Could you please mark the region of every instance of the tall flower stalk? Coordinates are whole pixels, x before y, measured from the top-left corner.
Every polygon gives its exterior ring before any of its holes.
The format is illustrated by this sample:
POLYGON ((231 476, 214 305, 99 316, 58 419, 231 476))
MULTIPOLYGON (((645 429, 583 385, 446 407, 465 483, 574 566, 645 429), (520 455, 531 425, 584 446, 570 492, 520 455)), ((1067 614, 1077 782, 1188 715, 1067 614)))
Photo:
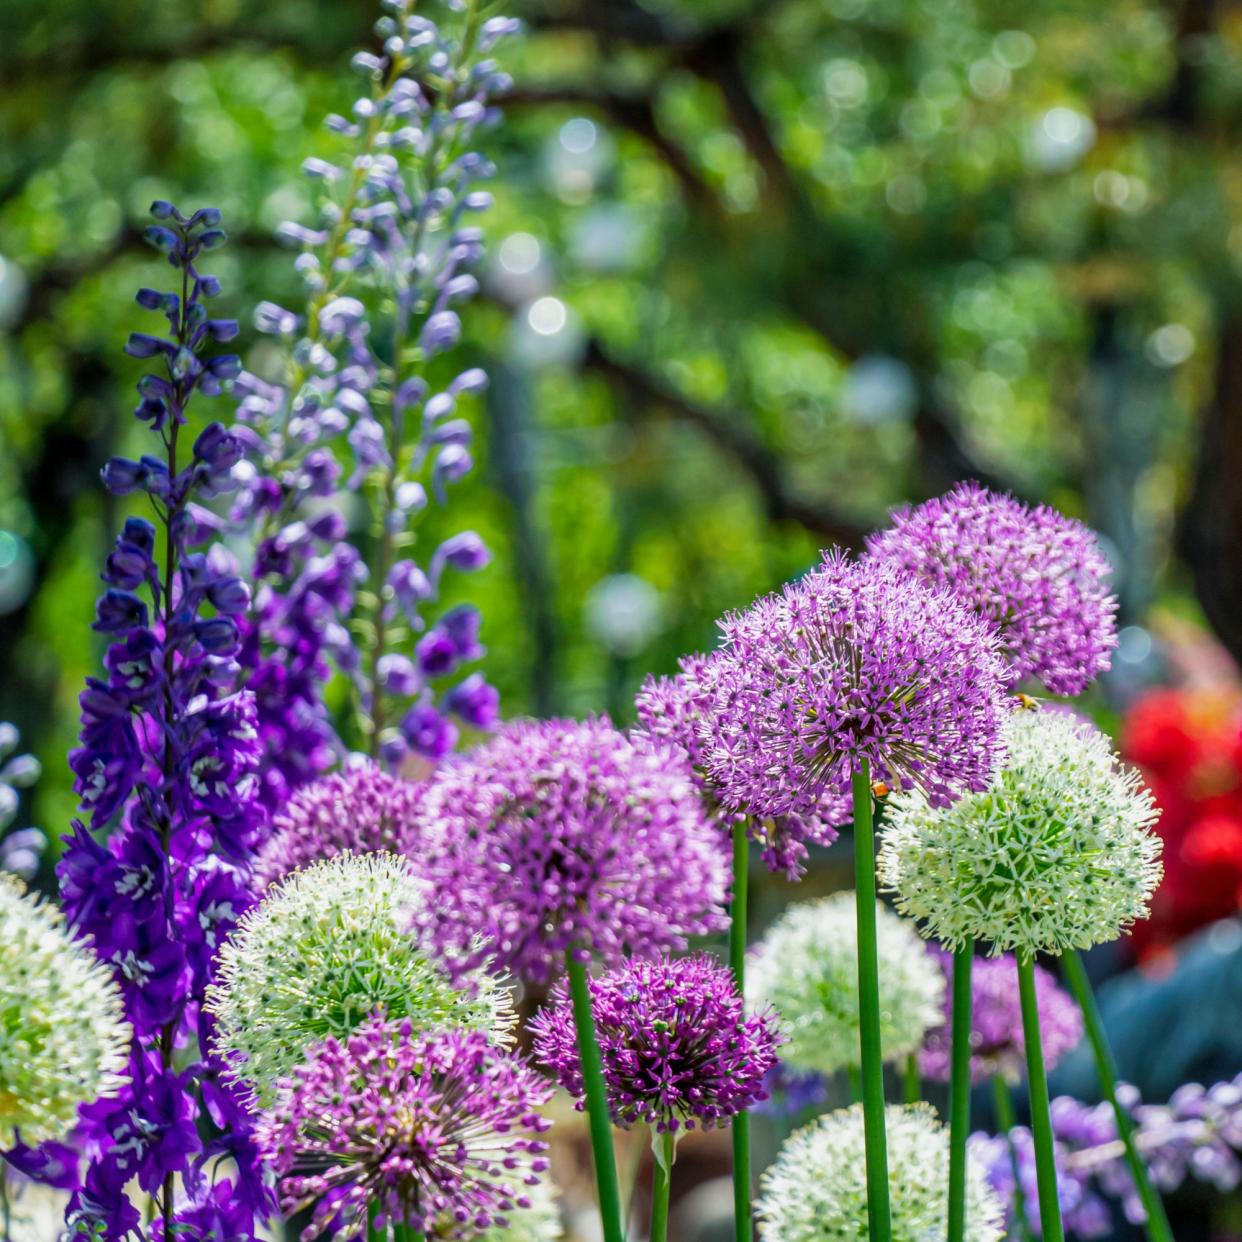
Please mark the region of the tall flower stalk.
POLYGON ((1043 1056, 1038 1004, 1035 985, 1033 953, 1019 951, 1018 956, 1018 980, 1021 1003, 1026 1051, 1032 1134, 1034 1140, 1042 1238, 1047 1242, 1065 1242, 1058 1189, 1054 1139, 1051 1122, 1049 1092, 1043 1056))
MULTIPOLYGON (((729 961, 736 988, 741 995, 745 995, 745 968, 748 922, 749 852, 748 817, 739 816, 734 819, 732 834, 732 894, 730 910, 729 961)), ((732 1135, 735 1242, 750 1242, 753 1232, 751 1200, 752 1182, 749 1114, 744 1109, 734 1117, 732 1135)))
POLYGON ((965 1236, 967 1143, 970 1132, 972 994, 971 978, 974 953, 974 945, 966 941, 954 951, 952 967, 950 1117, 950 1148, 948 1201, 948 1242, 961 1242, 965 1236))
POLYGON ((214 395, 240 370, 237 357, 205 352, 237 334, 235 321, 211 318, 205 304, 220 293, 219 281, 198 271, 199 257, 225 241, 213 208, 184 215, 167 202, 156 202, 147 238, 178 273, 174 291, 139 290, 138 304, 167 316, 168 337, 132 333, 125 351, 163 366, 140 380, 137 415, 157 438, 160 452, 106 463, 102 481, 114 495, 143 495, 155 520, 130 516, 105 564, 94 629, 109 637, 104 678, 90 678, 82 697, 81 745, 70 755, 77 793, 94 829, 113 829, 106 847, 77 823, 58 868, 65 914, 116 973, 134 1035, 126 1091, 87 1110, 91 1162, 71 1206, 69 1224, 119 1239, 137 1226, 141 1215, 128 1198, 127 1184, 135 1178, 167 1237, 178 1221, 178 1181, 191 1211, 204 1188, 196 1167, 215 1154, 234 1158, 239 1172, 231 1194, 248 1221, 269 1205, 249 1142, 247 1118, 212 1058, 178 1071, 174 1055, 179 1040, 204 1040, 200 1007, 214 970, 214 950, 248 906, 246 869, 267 828, 258 793, 254 698, 238 686, 239 617, 249 606, 249 593, 229 555, 219 545, 206 548, 214 527, 201 502, 231 490, 241 442, 218 422, 206 426, 186 453, 188 407, 196 394, 214 395), (195 1119, 208 1112, 220 1131, 204 1145, 195 1119))

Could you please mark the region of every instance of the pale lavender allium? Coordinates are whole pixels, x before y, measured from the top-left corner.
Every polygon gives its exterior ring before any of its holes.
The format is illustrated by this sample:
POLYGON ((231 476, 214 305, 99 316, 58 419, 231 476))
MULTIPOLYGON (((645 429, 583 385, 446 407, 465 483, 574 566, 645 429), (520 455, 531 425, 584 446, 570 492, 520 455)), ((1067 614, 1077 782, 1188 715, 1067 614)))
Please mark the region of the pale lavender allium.
POLYGON ((867 540, 869 557, 900 567, 932 585, 947 587, 997 632, 1012 684, 1035 676, 1053 693, 1076 695, 1109 666, 1111 650, 1116 646, 1116 599, 1106 587, 1111 569, 1092 530, 1046 506, 1028 507, 1011 496, 988 491, 977 483, 968 481, 945 496, 894 513, 891 527, 867 540))
POLYGON ((542 986, 561 971, 571 946, 616 966, 631 954, 649 956, 686 947, 686 937, 721 930, 727 890, 727 869, 717 830, 709 823, 683 757, 675 751, 637 745, 602 718, 581 723, 563 720, 510 723, 487 743, 435 772, 424 798, 426 874, 438 893, 430 930, 449 958, 469 963, 486 956, 524 981, 542 986))
MULTIPOLYGON (((627 1129, 642 1121, 660 1132, 714 1128, 766 1098, 765 1076, 775 1064, 778 1039, 773 1012, 748 1013, 730 972, 705 953, 678 959, 634 961, 589 982, 611 1116, 615 1124, 627 1129)), ((583 1080, 571 1004, 563 982, 554 990, 551 1004, 532 1021, 535 1054, 583 1109, 583 1080)))
POLYGON ((408 1021, 400 1025, 373 1018, 343 1044, 332 1038, 311 1047, 272 1111, 259 1122, 256 1142, 277 1178, 282 1209, 288 1215, 310 1208, 313 1224, 303 1236, 350 1242, 366 1239, 368 1207, 376 1204, 387 1221, 426 1231, 445 1219, 462 1234, 508 1225, 508 1213, 531 1206, 526 1191, 547 1168, 546 1143, 535 1137, 551 1124, 537 1112, 551 1094, 551 1085, 517 1055, 499 1050, 476 1030, 414 1035, 408 1021))
MULTIPOLYGON (((1007 954, 993 958, 975 958, 971 971, 972 999, 971 1078, 975 1084, 998 1074, 1010 1081, 1018 1081, 1025 1075, 1025 1047, 1015 957, 1007 954)), ((1051 1070, 1064 1055, 1077 1046, 1083 1036, 1083 1016, 1071 996, 1060 987, 1052 973, 1036 965, 1035 980, 1039 1007, 1042 1048, 1047 1070, 1051 1070)), ((944 1023, 928 1032, 918 1059, 923 1077, 946 1083, 951 1076, 951 995, 946 994, 944 1023)), ((929 945, 929 952, 939 958, 951 982, 953 965, 952 955, 929 945)))
MULTIPOLYGON (((706 748, 700 735, 703 720, 713 702, 713 671, 718 662, 717 657, 692 654, 679 659, 679 672, 671 677, 648 676, 636 698, 637 724, 632 733, 655 743, 676 746, 687 754, 696 783, 715 822, 727 836, 742 813, 721 809, 719 796, 706 771, 706 748)), ((752 839, 761 846, 764 862, 772 871, 783 872, 790 880, 799 878, 804 868, 809 844, 828 846, 839 836, 835 825, 851 818, 849 800, 831 793, 822 799, 813 813, 791 813, 772 819, 749 819, 748 830, 752 839)))
POLYGON ((422 785, 389 775, 372 762, 359 762, 301 787, 273 820, 273 834, 253 866, 253 882, 258 890, 315 861, 348 852, 357 854, 379 852, 410 853, 415 849, 419 828, 418 816, 422 785))
POLYGON ((899 570, 871 561, 852 561, 833 551, 814 572, 723 621, 724 641, 714 679, 713 701, 699 728, 708 772, 725 805, 760 817, 813 812, 827 794, 846 795, 863 760, 869 760, 872 778, 892 788, 918 788, 936 805, 947 805, 964 792, 984 790, 1000 752, 1000 727, 1007 712, 1003 672, 992 633, 948 592, 924 587, 899 570))

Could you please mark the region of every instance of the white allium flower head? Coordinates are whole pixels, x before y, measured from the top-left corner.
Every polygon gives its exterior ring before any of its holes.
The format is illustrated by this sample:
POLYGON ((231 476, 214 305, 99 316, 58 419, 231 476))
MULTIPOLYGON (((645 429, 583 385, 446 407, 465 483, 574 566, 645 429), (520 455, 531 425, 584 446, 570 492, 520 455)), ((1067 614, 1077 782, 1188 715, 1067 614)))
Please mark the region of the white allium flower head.
POLYGON ((1049 710, 1015 710, 1006 725, 1008 756, 988 792, 967 795, 946 809, 933 808, 914 791, 892 796, 886 809, 879 860, 880 879, 895 895, 899 910, 924 922, 926 933, 952 948, 977 939, 991 942, 993 951, 1060 953, 1112 940, 1148 912, 1148 901, 1161 877, 1160 840, 1150 831, 1159 813, 1136 773, 1122 766, 1105 735, 1077 717, 1049 710))
POLYGON ((0 871, 0 1151, 21 1142, 30 1145, 61 1137, 75 1125, 79 1105, 116 1093, 123 1081, 131 1034, 125 1019, 121 995, 109 968, 99 961, 87 943, 74 939, 64 927, 61 912, 27 894, 20 879, 0 871))
MULTIPOLYGON (((762 1242, 865 1242, 868 1237, 864 1125, 861 1105, 827 1114, 790 1136, 764 1176, 757 1211, 762 1242)), ((888 1106, 885 1117, 887 1135, 893 1242, 943 1242, 947 1235, 948 1134, 926 1103, 909 1106, 888 1106)), ((967 1170, 965 1242, 998 1242, 1003 1236, 1003 1209, 978 1162, 970 1159, 967 1170)))
MULTIPOLYGON (((826 898, 790 905, 758 944, 747 966, 746 994, 753 1006, 772 1005, 786 1042, 781 1051, 782 1060, 799 1069, 829 1073, 859 1064, 860 1052, 855 895, 845 891, 826 898)), ((943 1021, 944 972, 926 950, 913 925, 879 904, 877 908, 882 1050, 886 1061, 897 1060, 919 1049, 926 1032, 943 1021)))
POLYGON ((483 970, 451 975, 414 926, 427 901, 426 887, 404 859, 386 853, 345 854, 311 864, 268 889, 263 901, 245 916, 221 951, 217 981, 208 991, 207 1006, 217 1022, 216 1045, 263 1106, 274 1100, 278 1082, 303 1061, 306 1047, 329 1036, 344 1039, 378 1011, 394 1020, 409 1019, 415 1032, 462 1027, 486 1031, 500 1043, 508 1043, 515 1018, 509 991, 483 970))

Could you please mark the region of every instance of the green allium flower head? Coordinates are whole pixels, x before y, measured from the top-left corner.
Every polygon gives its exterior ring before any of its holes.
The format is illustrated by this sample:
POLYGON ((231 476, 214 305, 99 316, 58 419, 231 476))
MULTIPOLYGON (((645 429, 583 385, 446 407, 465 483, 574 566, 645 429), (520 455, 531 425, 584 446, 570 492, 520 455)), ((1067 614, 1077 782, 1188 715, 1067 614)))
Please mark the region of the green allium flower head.
POLYGON ((408 861, 390 854, 344 855, 311 864, 268 889, 265 898, 241 922, 220 952, 218 982, 208 991, 207 1006, 217 1022, 216 1045, 264 1106, 274 1100, 277 1083, 303 1061, 306 1047, 329 1036, 344 1039, 377 1012, 392 1020, 409 1019, 415 1032, 463 1027, 482 1030, 503 1044, 510 1040, 514 1017, 510 993, 484 971, 458 972, 455 984, 445 966, 413 928, 426 899, 426 885, 411 872, 408 861))
POLYGON ((925 922, 926 933, 953 947, 975 940, 990 941, 994 952, 1054 953, 1110 941, 1148 912, 1148 899, 1161 878, 1160 841, 1150 830, 1159 813, 1135 773, 1121 766, 1106 736, 1075 717, 1055 711, 1016 710, 1006 724, 1008 756, 987 793, 968 794, 948 808, 933 808, 913 790, 895 795, 888 804, 878 865, 883 883, 895 893, 899 910, 925 922))
MULTIPOLYGON (((762 1242, 864 1242, 868 1237, 866 1177, 863 1110, 857 1106, 827 1114, 789 1137, 764 1177, 757 1209, 762 1242)), ((926 1103, 909 1106, 888 1106, 886 1114, 893 1242, 943 1242, 947 1235, 948 1135, 926 1103)), ((965 1242, 998 1242, 1003 1236, 1003 1210, 980 1165, 971 1159, 967 1169, 965 1242)))
MULTIPOLYGON (((746 998, 755 1006, 770 1004, 776 1011, 781 1031, 787 1041, 781 1051, 782 1060, 798 1069, 829 1073, 859 1064, 860 1053, 855 896, 849 891, 818 900, 791 905, 767 932, 747 967, 746 998)), ((927 1031, 941 1022, 945 985, 943 971, 926 951, 914 927, 881 905, 877 907, 882 1049, 886 1061, 896 1060, 918 1050, 927 1031)))
POLYGON ((119 990, 109 970, 86 944, 73 938, 64 927, 61 912, 26 894, 23 883, 10 874, 0 871, 0 1150, 62 1137, 76 1122, 78 1105, 113 1094, 120 1086, 128 1058, 130 1035, 119 990))

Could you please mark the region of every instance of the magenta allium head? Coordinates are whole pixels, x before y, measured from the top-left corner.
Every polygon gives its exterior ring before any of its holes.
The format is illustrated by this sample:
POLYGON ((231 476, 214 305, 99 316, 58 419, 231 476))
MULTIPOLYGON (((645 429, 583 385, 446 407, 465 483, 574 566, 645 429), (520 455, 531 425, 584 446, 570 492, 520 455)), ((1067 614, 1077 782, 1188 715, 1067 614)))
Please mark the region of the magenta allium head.
POLYGON ((927 588, 900 571, 872 561, 853 561, 831 552, 814 572, 722 622, 725 640, 715 672, 713 702, 703 722, 702 737, 709 775, 725 805, 760 816, 813 812, 827 794, 848 795, 852 775, 868 760, 872 779, 893 788, 920 788, 934 805, 948 804, 967 790, 983 791, 999 756, 1001 724, 1008 711, 996 640, 984 624, 946 591, 927 588))
MULTIPOLYGON (((1011 1081, 1019 1081, 1025 1073, 1025 1046, 1015 958, 1010 953, 991 958, 975 958, 970 979, 972 987, 971 1080, 978 1084, 998 1074, 1011 1081)), ((1036 965, 1035 974, 1043 1052, 1047 1069, 1051 1070, 1063 1056, 1077 1046, 1083 1035, 1083 1019, 1078 1006, 1050 972, 1036 965)), ((919 1055, 920 1072, 928 1079, 947 1082, 951 1074, 951 997, 946 995, 944 1023, 928 1032, 919 1055)), ((935 945, 927 950, 939 959, 951 981, 952 956, 935 945)))
POLYGON ((450 959, 468 963, 484 955, 523 980, 540 986, 561 971, 571 945, 613 966, 632 953, 642 956, 685 947, 686 937, 721 929, 728 873, 719 833, 709 822, 682 754, 635 743, 601 719, 583 723, 561 720, 511 723, 485 744, 438 771, 428 784, 424 805, 428 850, 427 875, 437 895, 430 930, 450 959))
POLYGON ((356 854, 377 852, 410 853, 416 842, 422 785, 393 777, 370 761, 352 765, 301 787, 274 820, 273 833, 253 867, 255 888, 260 889, 313 862, 348 852, 356 854))
POLYGON ((997 631, 1012 683, 1035 676, 1053 693, 1076 695, 1109 666, 1111 650, 1116 646, 1115 599, 1106 586, 1111 570, 1091 529, 1043 505, 1032 509, 1008 495, 993 493, 974 482, 961 484, 947 495, 894 513, 891 528, 868 539, 868 556, 900 567, 928 583, 948 588, 997 631))
MULTIPOLYGON (((683 958, 633 962, 589 981, 610 1109, 614 1123, 626 1129, 641 1121, 663 1132, 715 1127, 767 1097, 763 1077, 776 1064, 777 1033, 771 1012, 748 1014, 730 972, 705 953, 683 958)), ((583 1084, 571 1005, 563 983, 553 991, 551 1004, 532 1021, 535 1056, 583 1106, 583 1084)))
POLYGON ((471 1231, 507 1226, 506 1214, 531 1205, 522 1187, 534 1185, 547 1166, 545 1142, 533 1137, 551 1124, 535 1111, 549 1099, 551 1086, 519 1056, 496 1049, 481 1032, 460 1030, 415 1036, 408 1022, 396 1024, 376 1018, 361 1027, 343 1044, 331 1038, 311 1047, 272 1111, 262 1116, 255 1136, 261 1152, 277 1177, 281 1209, 288 1215, 310 1208, 313 1221, 302 1237, 357 1242, 367 1237, 368 1207, 377 1204, 386 1220, 424 1231, 445 1220, 471 1231))
MULTIPOLYGON (((672 677, 648 676, 636 698, 637 724, 632 734, 654 743, 675 746, 686 753, 696 783, 715 822, 725 834, 731 834, 733 822, 741 813, 720 808, 720 798, 707 773, 707 749, 702 738, 703 723, 713 701, 713 675, 719 657, 694 654, 679 659, 680 672, 672 677)), ((830 846, 839 836, 835 825, 850 819, 850 801, 833 793, 823 797, 813 813, 784 815, 771 820, 749 818, 749 834, 762 848, 762 857, 769 868, 795 880, 801 875, 807 855, 807 844, 830 846)))

